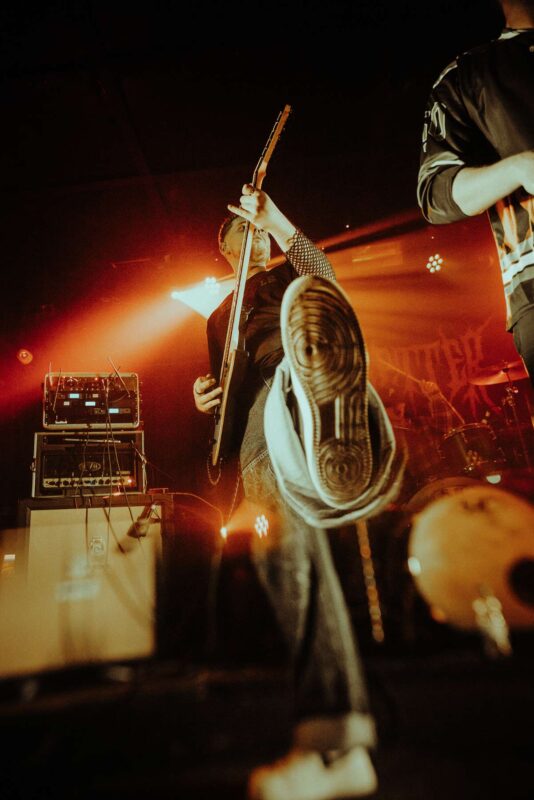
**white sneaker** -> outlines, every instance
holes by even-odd
[[[286,290],[281,307],[281,330],[283,347],[290,367],[293,390],[301,411],[303,444],[310,476],[320,498],[330,506],[342,506],[351,502],[368,488],[372,474],[373,462],[368,419],[367,362],[364,342],[356,316],[345,294],[337,284],[321,277],[308,275],[295,279]]]
[[[367,750],[357,746],[327,766],[318,752],[295,750],[291,751],[286,758],[253,771],[249,779],[248,792],[248,800],[334,800],[338,798],[350,798],[367,796],[377,790],[377,777]]]

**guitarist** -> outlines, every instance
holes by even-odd
[[[369,711],[365,684],[348,613],[330,553],[325,530],[312,527],[288,503],[275,478],[264,431],[264,410],[275,370],[284,358],[280,314],[285,291],[301,275],[318,276],[326,286],[336,278],[325,254],[289,221],[267,194],[247,183],[243,188],[239,206],[228,205],[232,215],[223,222],[219,235],[219,250],[235,270],[239,259],[245,219],[255,226],[248,277],[244,297],[246,348],[249,354],[247,371],[240,392],[234,442],[239,455],[245,496],[253,502],[275,510],[278,523],[265,539],[253,537],[252,556],[261,582],[267,592],[288,647],[295,668],[296,718],[293,749],[282,761],[254,770],[249,781],[249,797],[253,800],[327,800],[331,798],[364,796],[376,790],[376,775],[367,750],[375,744],[375,726]],[[232,297],[226,299],[211,316],[206,325],[212,373],[196,378],[193,388],[196,408],[203,413],[212,413],[220,401],[221,390],[213,376],[219,373]],[[286,262],[267,271],[271,235],[286,257]],[[361,432],[370,453],[370,437],[366,413]],[[353,390],[366,396],[366,379]],[[356,356],[365,362],[362,343]]]
[[[263,416],[265,401],[274,370],[283,357],[280,327],[280,305],[287,286],[300,274],[317,274],[330,279],[336,279],[327,257],[285,217],[266,193],[254,190],[250,184],[245,184],[240,208],[228,205],[233,214],[225,219],[219,230],[219,250],[235,271],[239,260],[245,222],[243,211],[255,219],[255,224],[244,303],[246,319],[246,345],[249,357],[246,379],[242,387],[234,424],[235,449],[239,451],[241,469],[243,473],[251,462],[265,450],[263,431]],[[211,413],[220,402],[221,389],[213,376],[219,375],[232,299],[231,294],[212,314],[207,323],[207,334],[211,371],[209,375],[197,379],[194,388],[195,403],[198,411]],[[271,254],[270,235],[274,238],[288,261],[267,272],[267,265]]]

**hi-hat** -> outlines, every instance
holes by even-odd
[[[490,366],[481,370],[473,375],[469,380],[470,383],[476,385],[490,385],[508,382],[510,380],[521,380],[529,377],[522,361],[518,360],[513,362],[506,362],[504,361],[499,364]]]

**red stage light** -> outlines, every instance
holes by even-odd
[[[33,360],[33,354],[28,350],[24,348],[18,349],[18,351],[16,356],[20,363],[24,365],[30,364]]]

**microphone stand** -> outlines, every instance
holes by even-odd
[[[517,412],[517,407],[514,396],[519,390],[512,381],[508,373],[507,375],[508,386],[505,388],[506,396],[504,399],[503,404],[507,404],[511,409],[514,422],[519,440],[521,445],[521,449],[525,465],[528,469],[532,466],[519,420]],[[507,374],[509,370],[504,370]]]

